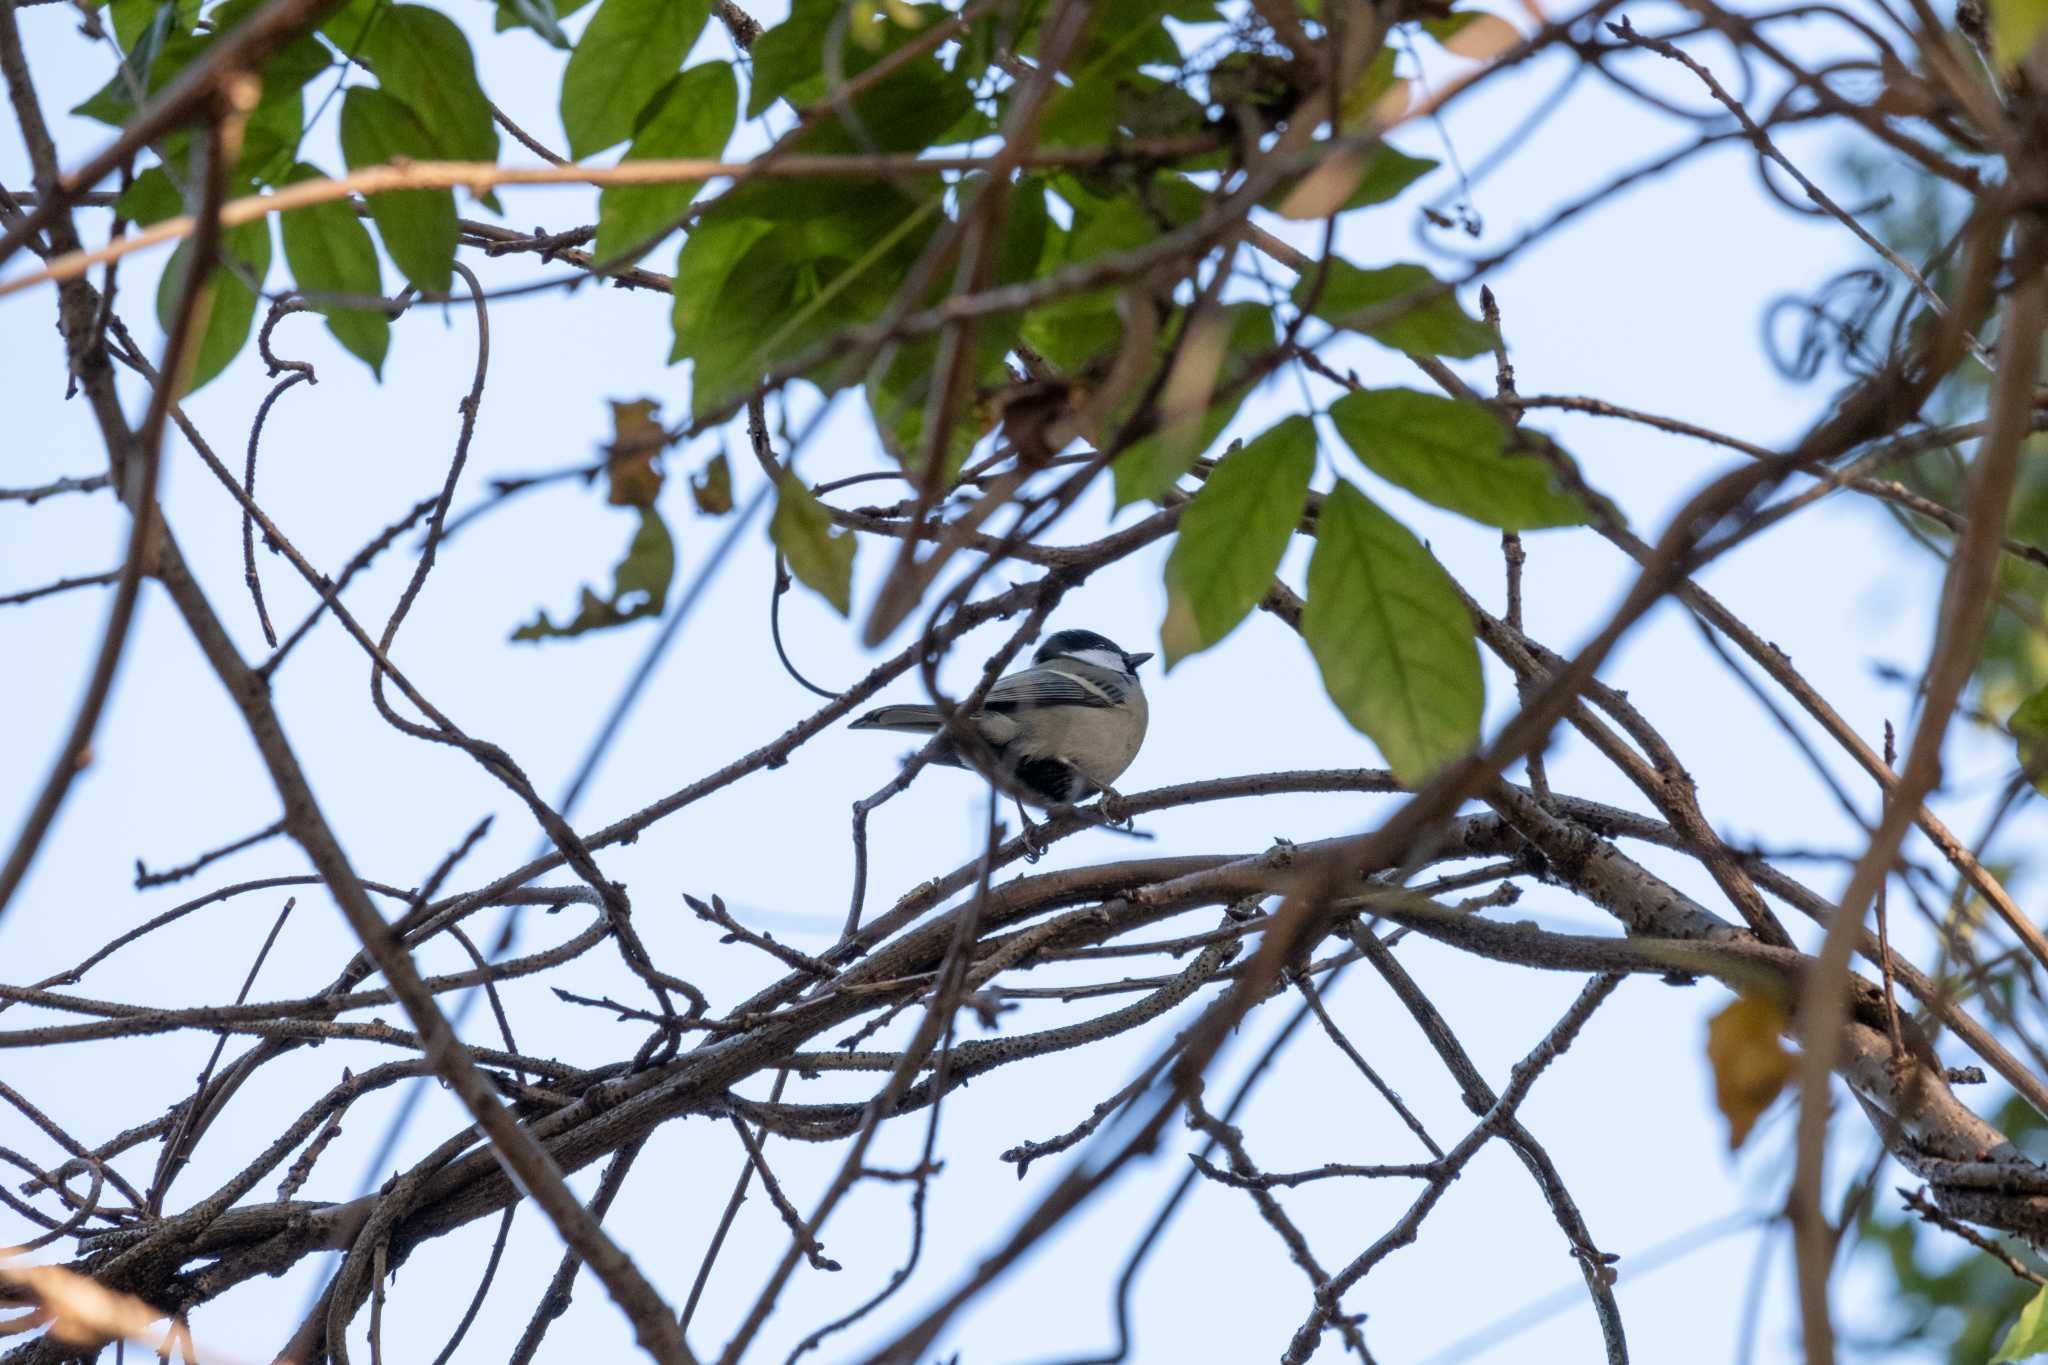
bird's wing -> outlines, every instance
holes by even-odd
[[[1003,677],[992,687],[984,704],[984,710],[1000,713],[1018,709],[1048,706],[1113,707],[1124,703],[1127,692],[1125,686],[1100,670],[1070,671],[1042,665]]]

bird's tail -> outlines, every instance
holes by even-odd
[[[851,722],[849,728],[859,729],[864,728],[927,734],[938,732],[942,723],[939,712],[932,705],[898,704],[880,707]]]

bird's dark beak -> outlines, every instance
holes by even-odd
[[[1128,667],[1134,672],[1140,665],[1154,657],[1152,652],[1133,654],[1126,654],[1125,659]]]

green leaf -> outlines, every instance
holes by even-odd
[[[679,255],[672,289],[674,342],[668,363],[697,357],[716,343],[718,331],[711,325],[715,317],[714,306],[735,265],[757,241],[775,230],[775,223],[752,218],[727,216],[708,216],[689,233]]]
[[[558,23],[584,7],[590,0],[504,0],[497,0],[494,28],[499,33],[517,27],[529,28],[538,34],[551,46],[567,52],[572,45]]]
[[[193,358],[182,392],[194,392],[225,369],[247,340],[258,298],[252,283],[260,288],[271,260],[271,243],[267,218],[225,229],[221,239],[221,259],[210,276],[211,299],[202,299],[190,353]],[[158,319],[167,332],[171,328],[189,263],[191,243],[181,243],[161,277],[157,298]],[[230,262],[238,263],[248,278],[234,269]]]
[[[204,55],[213,42],[213,34],[174,30],[164,38],[148,67],[146,92],[154,96],[188,67]]]
[[[261,67],[259,100],[244,125],[240,155],[233,175],[237,181],[273,184],[272,176],[291,166],[304,129],[302,87],[333,63],[327,51],[309,35],[301,35],[270,54]],[[210,49],[218,36],[240,24],[262,0],[227,0],[208,15],[209,32],[193,33],[186,5],[182,1],[157,10],[157,25],[144,35],[131,61],[143,74],[146,93],[155,95]],[[178,184],[196,179],[191,152],[198,138],[190,127],[169,132],[154,144]],[[117,73],[116,79],[78,111],[93,117],[124,120],[134,110],[128,78]]]
[[[853,532],[835,529],[829,513],[794,475],[784,472],[778,488],[777,505],[769,527],[770,536],[796,578],[825,598],[843,617],[850,614],[851,571],[856,547]]]
[[[458,236],[454,198],[452,190],[407,190],[370,195],[367,202],[388,254],[404,277],[423,292],[448,293]],[[358,85],[347,90],[341,115],[340,135],[345,161],[351,170],[387,163],[396,157],[431,159],[435,154],[432,141],[411,110],[401,101],[378,89]]]
[[[362,41],[356,55],[374,73],[383,92],[403,102],[413,113],[441,158],[496,162],[500,140],[489,102],[478,83],[474,58],[468,40],[458,26],[444,14],[420,5],[390,4]]]
[[[293,88],[274,98],[267,96],[252,114],[245,126],[243,145],[235,174],[242,179],[270,185],[280,184],[296,161],[304,129],[304,107],[302,91]]]
[[[184,210],[183,198],[161,164],[142,171],[119,197],[115,206],[117,216],[136,225],[147,226],[181,214]]]
[[[1139,74],[1118,81],[1086,80],[1055,88],[1040,124],[1039,143],[1042,147],[1099,147],[1123,137],[1170,139],[1198,135],[1208,123],[1206,108],[1178,85]]]
[[[1377,475],[1436,505],[1500,529],[1518,531],[1582,524],[1589,519],[1584,505],[1557,486],[1551,466],[1539,456],[1509,451],[1509,428],[1483,405],[1400,388],[1351,393],[1333,403],[1329,415],[1351,451]]]
[[[1183,344],[1175,365],[1199,366],[1216,360],[1212,389],[1219,395],[1198,412],[1175,416],[1162,410],[1159,429],[1131,444],[1117,456],[1111,467],[1117,507],[1139,500],[1160,498],[1186,473],[1235,416],[1250,388],[1234,384],[1243,361],[1271,348],[1275,341],[1271,313],[1265,305],[1248,303],[1227,306],[1221,357],[1212,350],[1205,356],[1189,344],[1201,339],[1194,334]],[[1177,375],[1170,374],[1160,402],[1170,400]]]
[[[382,294],[382,282],[374,244],[366,227],[347,203],[332,201],[290,210],[280,215],[280,228],[285,256],[299,290],[367,296]],[[348,350],[364,361],[379,378],[389,342],[389,318],[380,311],[320,304],[311,305],[326,318],[329,331]],[[299,164],[291,172],[292,181],[319,177],[322,173],[311,165]]]
[[[1371,116],[1382,99],[1392,91],[1397,83],[1395,45],[1385,43],[1345,92],[1340,107],[1341,133],[1356,132]]]
[[[1055,84],[1048,95],[1039,127],[1038,145],[1048,148],[1104,146],[1117,132],[1116,90],[1106,82],[1091,81],[1065,85]]]
[[[2026,1360],[2048,1352],[2048,1288],[2043,1288],[2029,1300],[1989,1361],[1988,1365]]]
[[[883,445],[907,469],[922,469],[925,413],[938,351],[938,338],[928,335],[898,342],[887,366],[878,375],[871,370],[866,379],[867,405]],[[942,461],[946,480],[960,469],[975,443],[986,433],[995,418],[991,405],[981,398],[1010,379],[1006,358],[1017,341],[1019,328],[1014,314],[983,318],[976,331],[967,391],[975,397],[955,415]],[[1046,237],[1050,227],[1042,181],[1027,176],[1012,187],[1008,211],[1003,215],[1005,236],[997,260],[995,284],[1012,284],[1034,277],[1043,258]],[[966,204],[983,187],[983,176],[963,182],[960,199]]]
[[[622,161],[670,158],[715,158],[724,150],[737,119],[738,85],[730,63],[719,61],[698,65],[672,78],[650,103]],[[686,181],[663,185],[607,187],[600,192],[598,228],[594,251],[598,261],[610,261],[630,251],[655,244],[652,239],[673,229],[703,182]]]
[[[510,0],[495,0],[494,31],[500,33],[516,28],[526,28],[536,33],[550,46],[564,52],[570,51],[573,45],[559,22],[587,4],[588,0]]]
[[[1284,117],[1292,111],[1306,91],[1298,88],[1300,78],[1289,60],[1255,49],[1238,49],[1222,57],[1208,72],[1208,94],[1211,102],[1231,111],[1248,110],[1256,116]]]
[[[700,418],[754,386],[776,358],[801,349],[830,329],[830,304],[837,296],[824,296],[825,274],[841,262],[813,257],[798,236],[786,230],[772,230],[751,245],[718,289],[716,314],[703,346],[692,355],[692,414]]]
[[[1376,148],[1357,187],[1344,203],[1343,208],[1347,210],[1368,206],[1393,199],[1417,179],[1437,167],[1439,163],[1433,159],[1410,156],[1391,146],[1383,144]]]
[[[709,0],[603,0],[571,53],[560,92],[560,110],[572,157],[580,159],[632,136],[642,111],[676,73],[709,17]]]
[[[924,420],[938,348],[937,337],[923,336],[899,342],[887,367],[880,374],[868,373],[865,389],[870,414],[883,447],[908,470],[922,470]],[[1004,361],[1015,338],[1014,328],[1003,328],[1000,320],[988,319],[997,324],[977,330],[967,388],[970,400],[959,409],[950,425],[942,463],[946,482],[960,470],[974,445],[986,434],[993,422],[992,409],[975,395],[1003,383],[1009,375]]]
[[[1075,262],[1120,251],[1128,251],[1150,244],[1161,234],[1161,226],[1136,204],[1125,197],[1107,201],[1100,209],[1082,216],[1078,212],[1068,240],[1068,259]]]
[[[572,637],[662,614],[666,594],[677,567],[674,540],[659,514],[651,507],[639,508],[640,525],[624,557],[615,568],[613,592],[607,599],[584,587],[577,615],[557,627],[543,610],[534,621],[512,632],[513,641],[534,641]]]
[[[1469,11],[1437,17],[1426,17],[1421,20],[1421,27],[1440,43],[1449,40],[1483,17],[1482,11]]]
[[[445,14],[419,5],[390,4],[387,0],[352,0],[323,26],[329,38],[378,77],[380,89],[410,109],[436,158],[496,162],[500,140],[489,101],[478,83],[474,57],[465,34]],[[496,195],[487,192],[476,196],[495,212],[499,207]]]
[[[147,22],[132,30],[132,41],[123,40],[124,54],[112,78],[95,94],[71,109],[72,113],[120,128],[137,107],[136,92],[138,88],[145,94],[153,89],[152,76],[164,49],[176,39],[195,51],[207,41],[192,34],[189,20],[180,28],[180,7],[168,4],[153,8]]]
[[[1111,84],[1149,65],[1180,67],[1183,54],[1161,21],[1176,8],[1171,0],[1099,0],[1091,6],[1091,20],[1084,34],[1081,50],[1068,65],[1077,82],[1095,80]]]
[[[1492,331],[1463,312],[1454,294],[1421,266],[1404,263],[1368,271],[1332,256],[1324,286],[1315,303],[1314,314],[1335,325],[1361,331],[1381,343],[1403,351],[1465,358],[1487,353],[1492,347]],[[1313,270],[1304,273],[1291,295],[1297,306],[1305,306],[1316,275]],[[1418,301],[1404,311],[1388,306],[1412,296]]]
[[[2026,698],[2008,719],[2007,728],[2015,739],[2019,761],[2037,790],[2048,796],[2048,687]]]
[[[233,176],[238,180],[272,183],[272,175],[291,166],[304,127],[301,87],[332,64],[327,51],[311,37],[302,35],[271,54],[262,64],[259,100],[244,125],[241,153]],[[262,0],[227,0],[208,16],[209,32],[192,33],[185,5],[156,7],[153,25],[142,34],[126,65],[137,72],[146,93],[155,95],[210,49],[218,36],[242,22]],[[170,131],[154,144],[176,184],[194,180],[191,151],[198,138],[191,128]],[[123,120],[134,110],[129,77],[118,73],[114,81],[75,111],[95,118]]]
[[[787,19],[758,36],[750,50],[752,72],[746,113],[749,119],[757,117],[786,92],[821,76],[823,49],[831,22],[840,9],[839,0],[793,0]]]
[[[854,79],[952,13],[940,5],[914,5],[895,0],[793,0],[789,18],[757,39],[749,54],[753,64],[747,116],[756,117],[780,97],[799,110],[820,103],[830,94],[825,68],[827,48],[835,50],[840,80]],[[966,77],[985,68],[954,61],[950,69],[927,57],[907,65],[853,98],[851,125],[835,114],[816,123],[795,145],[803,152],[829,154],[865,150],[869,139],[880,150],[914,150],[975,135],[980,131]],[[843,10],[846,21],[837,39],[832,31]]]
[[[261,100],[244,123],[241,152],[231,176],[231,191],[236,194],[249,193],[251,182],[272,185],[282,183],[280,177],[295,162],[304,124],[302,92],[295,87]],[[192,186],[201,177],[193,153],[200,139],[191,128],[171,131],[157,143],[163,165],[176,183]],[[159,73],[171,60],[168,55],[157,64]]]
[[[173,3],[166,3],[162,0],[113,0],[107,7],[119,48],[125,52],[132,51],[144,32],[161,17],[175,31],[190,33],[194,29],[201,6],[200,0],[177,0]]]
[[[1106,291],[1069,295],[1032,310],[1023,321],[1022,338],[1026,343],[1069,375],[1077,374],[1089,359],[1112,350],[1123,336],[1123,325],[1117,313],[1114,294]]]
[[[1372,739],[1402,782],[1420,783],[1447,761],[1469,751],[1477,741],[1484,697],[1477,646],[1463,602],[1452,580],[1415,536],[1351,485],[1342,481],[1323,501],[1317,524],[1318,543],[1310,565],[1302,629],[1329,693],[1349,722]]]
[[[959,128],[961,135],[972,135],[972,126],[962,122],[974,109],[973,95],[962,76],[927,59],[904,66],[851,99],[851,117],[842,111],[822,118],[796,139],[792,149],[805,154],[852,155],[869,151],[914,151],[941,144]],[[869,54],[850,47],[846,77],[858,75],[898,44],[886,45]],[[892,26],[889,32],[907,38],[915,34]]]
[[[1381,144],[1373,150],[1356,185],[1339,207],[1340,212],[1366,207],[1388,201],[1396,197],[1415,181],[1440,165],[1436,160],[1411,156],[1389,145]],[[1296,176],[1285,179],[1261,200],[1263,206],[1277,211],[1301,182],[1303,177]]]
[[[873,321],[886,309],[941,214],[942,201],[936,196],[919,205],[891,186],[850,182],[834,186],[812,182],[792,201],[781,188],[759,196],[727,197],[693,229],[679,258],[676,282],[676,345],[671,358],[692,360],[692,411],[700,418],[752,387],[766,371],[792,359],[846,326]],[[804,375],[828,394],[861,377],[843,357],[823,362]],[[809,210],[783,220],[754,219],[744,210],[748,204],[779,215],[786,206],[807,206]]]
[[[260,71],[262,86],[260,101],[265,104],[282,99],[301,89],[310,81],[333,65],[333,59],[326,49],[310,35],[302,34],[280,48],[264,61]],[[264,0],[226,0],[208,15],[214,34],[222,34],[239,25],[262,7]]]
[[[123,126],[136,105],[127,86],[127,78],[117,66],[117,74],[89,98],[72,107],[69,112],[74,115],[87,118],[118,129]],[[121,65],[133,70],[133,65],[125,59]]]
[[[389,0],[347,0],[320,22],[319,32],[345,57],[351,60],[359,58],[373,29],[390,9]]]
[[[1004,238],[997,262],[997,281],[1004,284],[1024,282],[1035,276],[1044,260],[1053,227],[1047,208],[1044,181],[1025,175],[1012,186],[1007,212],[1004,216]],[[981,176],[964,182],[969,185],[979,185]]]
[[[1169,608],[1160,632],[1167,668],[1226,637],[1267,592],[1303,513],[1304,499],[1316,464],[1316,438],[1312,422],[1305,416],[1291,416],[1222,458],[1184,513],[1164,573]]]
[[[735,185],[719,196],[717,204],[706,209],[705,219],[724,217],[749,218],[802,229],[819,251],[859,254],[872,244],[875,230],[898,224],[908,214],[926,210],[949,197],[947,184],[936,175],[897,174],[881,181],[834,177],[806,179],[762,176]]]

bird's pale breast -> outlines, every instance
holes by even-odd
[[[1042,714],[1033,747],[1073,764],[1098,787],[1110,785],[1130,766],[1146,734],[1148,714],[1144,694],[1133,689],[1126,705],[1119,707],[1061,707]]]

